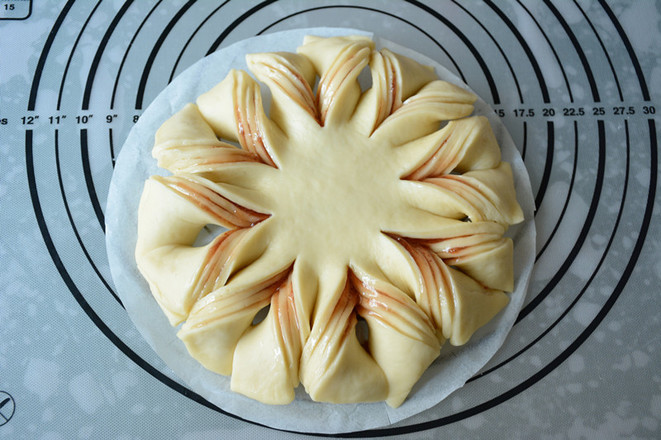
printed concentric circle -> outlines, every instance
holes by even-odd
[[[323,29],[284,31],[272,38],[268,36],[256,37],[236,43],[207,57],[185,71],[153,101],[129,136],[115,167],[107,209],[107,246],[112,271],[119,295],[134,323],[166,363],[196,392],[218,406],[244,418],[281,429],[313,432],[338,433],[381,427],[414,415],[436,404],[477,372],[499,347],[517,316],[524,299],[534,256],[533,198],[524,166],[511,139],[491,109],[482,101],[476,102],[475,113],[489,117],[502,150],[503,160],[512,163],[518,198],[527,219],[526,223],[509,228],[515,243],[516,286],[508,307],[471,342],[448,355],[449,347],[441,350],[441,356],[421,378],[421,383],[401,407],[393,410],[382,403],[349,405],[313,403],[299,388],[296,400],[289,405],[269,407],[229,391],[229,378],[208,372],[189,356],[183,344],[176,337],[176,330],[166,320],[132,259],[136,243],[138,206],[140,191],[135,191],[151,174],[162,174],[151,155],[151,144],[155,132],[165,119],[209,89],[232,68],[245,68],[244,54],[253,52],[294,51],[306,34],[353,35],[359,31],[327,28]],[[403,53],[425,64],[433,65],[441,79],[457,83],[461,82],[441,66],[434,62],[385,40],[375,39],[377,47],[386,47],[398,53]]]
[[[461,396],[475,396],[456,408],[440,407],[396,427],[359,435],[391,435],[440,427],[478,414],[526,391],[556,369],[596,331],[625,288],[641,252],[649,229],[656,192],[658,151],[656,121],[649,111],[653,107],[642,67],[613,6],[602,0],[585,10],[576,2],[449,2],[433,6],[417,1],[392,2],[374,15],[356,15],[342,4],[314,3],[254,2],[239,11],[234,1],[213,5],[188,2],[177,8],[165,2],[88,3],[68,1],[55,18],[35,69],[26,115],[42,118],[25,126],[25,154],[30,196],[44,243],[66,286],[84,311],[115,346],[160,381],[201,404],[223,412],[165,374],[164,367],[139,338],[130,336],[130,323],[115,296],[104,253],[104,207],[113,164],[126,135],[141,112],[135,101],[141,93],[145,105],[181,70],[204,55],[222,35],[220,46],[262,32],[325,22],[367,28],[378,25],[389,13],[398,17],[391,20],[404,23],[394,40],[415,48],[448,66],[500,112],[529,169],[537,203],[538,256],[528,300],[509,340],[484,371],[467,385]],[[479,54],[495,83],[499,98],[495,100],[475,53]],[[455,30],[470,36],[474,52],[459,37]],[[78,124],[75,117],[95,114],[86,124]],[[631,178],[638,169],[650,170],[649,175]],[[82,48],[94,46],[93,57],[85,56]],[[635,104],[635,115],[627,114],[629,103]],[[374,5],[357,5],[368,13]],[[105,117],[118,114],[110,124],[105,123]],[[46,99],[54,89],[58,100]],[[48,117],[67,116],[50,123]],[[452,17],[451,27],[442,19]],[[145,71],[144,89],[139,87]],[[623,247],[623,237],[632,243]]]

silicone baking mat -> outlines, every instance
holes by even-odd
[[[661,434],[661,346],[659,321],[661,272],[659,199],[657,195],[659,102],[661,83],[661,4],[653,1],[331,1],[14,1],[0,1],[0,430],[0,438],[285,438],[315,434],[283,432],[239,418],[195,395],[168,370],[134,328],[114,290],[104,246],[104,208],[115,159],[129,131],[153,98],[179,73],[204,56],[243,38],[294,28],[325,26],[359,28],[412,48],[445,65],[491,105],[510,131],[530,173],[536,202],[537,256],[528,298],[504,346],[479,375],[434,408],[397,424],[366,432],[338,433],[339,437],[463,438],[546,437],[609,438],[658,438]]]

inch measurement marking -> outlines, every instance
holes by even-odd
[[[86,125],[97,121],[97,123],[112,124],[126,120],[136,124],[142,114],[128,113],[124,114],[120,113],[106,113],[101,111],[100,119],[95,118],[95,113],[74,114],[70,113],[44,114],[28,114],[14,118],[0,117],[0,126],[8,125],[19,122],[21,125],[38,126],[41,121],[47,122],[51,126],[61,126],[71,122],[77,125]]]
[[[80,115],[76,116],[76,123],[81,124],[87,124],[93,116],[93,114],[88,114],[84,115]]]
[[[49,116],[49,123],[52,125],[59,125],[65,118],[66,120],[66,115],[58,115],[54,116]]]
[[[23,125],[34,125],[37,120],[39,119],[39,115],[34,115],[36,116],[25,116],[21,117],[21,121]]]

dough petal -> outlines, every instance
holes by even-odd
[[[459,87],[445,81],[437,80],[427,84],[417,93],[408,99],[378,127],[372,136],[379,141],[387,142],[391,145],[399,145],[429,134],[438,129],[439,123],[446,120],[451,120],[465,117],[471,114],[473,110],[473,104],[476,99],[475,95]]]
[[[425,182],[431,183],[436,186],[447,195],[455,200],[461,206],[465,215],[473,221],[494,221],[504,224],[516,224],[524,220],[523,213],[516,199],[511,168],[507,162],[501,162],[497,168],[492,169],[471,171],[461,175],[447,175],[439,177],[426,179]]]
[[[265,319],[255,326],[250,326],[239,341],[234,352],[231,382],[231,389],[267,404],[285,404],[294,400],[294,390],[299,382],[299,365],[303,342],[299,317],[301,313],[294,292],[291,277],[271,296],[270,308]]]
[[[320,77],[317,89],[317,99],[321,125],[336,125],[349,120],[354,111],[359,98],[362,93],[357,78],[368,62],[373,44],[369,39],[358,37],[335,37],[324,39],[306,39],[303,46],[298,48],[298,52],[306,56],[314,65]]]
[[[370,63],[372,82],[372,87],[363,93],[357,111],[353,118],[355,124],[361,126],[367,135],[371,135],[385,119],[402,106],[402,102],[417,92],[426,84],[437,78],[432,67],[422,65],[407,57],[392,52],[386,49],[372,52]]]
[[[405,246],[418,266],[420,285],[416,301],[433,321],[442,338],[447,339],[454,345],[463,345],[468,341],[475,331],[492,319],[509,301],[508,296],[502,291],[485,288],[476,281],[459,271],[448,267],[439,256],[423,245],[413,245],[407,242]]]
[[[259,84],[244,71],[231,70],[227,77],[212,89],[198,97],[197,104],[199,110],[216,135],[239,143],[243,149],[258,156],[262,162],[272,166],[276,166],[277,154],[277,146],[282,145],[282,140],[284,136],[276,125],[266,117],[262,103],[262,98]]]
[[[258,312],[269,304],[271,296],[275,293],[282,283],[285,276],[281,273],[252,284],[231,283],[220,288],[206,296],[195,304],[187,320],[182,326],[177,335],[185,344],[190,354],[208,369],[220,374],[227,375],[231,373],[235,347],[242,335],[251,325]]]
[[[379,366],[359,343],[356,333],[357,316],[354,309],[358,303],[358,298],[347,281],[346,272],[343,276],[320,283],[320,295],[336,299],[335,303],[324,312],[318,314],[315,320],[309,337],[304,347],[301,363],[301,381],[312,400],[338,403],[349,403],[379,401],[386,398],[388,391],[387,380]]]
[[[297,54],[282,52],[276,53],[264,53],[247,55],[246,59],[249,69],[258,79],[269,87],[272,95],[269,116],[288,136],[308,124],[319,124],[320,119],[313,90],[315,75],[315,71],[311,62],[304,56]]]
[[[429,318],[408,295],[391,285],[365,274],[352,277],[352,284],[360,297],[358,313],[366,320],[369,330],[368,346],[369,352],[381,369],[386,377],[388,385],[388,394],[385,402],[392,407],[400,406],[422,374],[440,353],[440,345],[432,323]]]
[[[155,135],[155,142],[152,153],[158,162],[158,166],[174,173],[192,173],[207,176],[217,167],[227,163],[259,160],[254,154],[219,140],[211,128],[204,119],[195,104],[187,104],[184,108],[167,120],[157,131]]]
[[[413,166],[418,166],[405,178],[411,180],[422,180],[428,177],[434,177],[455,172],[460,173],[476,170],[496,168],[501,162],[500,150],[488,120],[482,116],[477,116],[451,121],[441,130],[437,132],[401,147],[401,156],[409,156],[411,150],[415,151],[422,148],[417,145],[432,146],[427,150],[430,154],[420,163]]]

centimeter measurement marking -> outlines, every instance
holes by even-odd
[[[649,104],[643,105],[587,105],[555,107],[548,106],[544,107],[527,107],[523,106],[516,108],[510,108],[508,109],[500,107],[495,108],[495,113],[501,117],[528,118],[542,117],[543,118],[568,117],[576,118],[585,117],[594,117],[617,116],[625,117],[637,115],[652,116],[656,114],[656,109],[654,105]]]
[[[648,103],[643,104],[625,105],[574,105],[558,107],[554,106],[541,106],[499,107],[494,108],[496,115],[502,118],[529,119],[585,118],[596,117],[617,117],[626,118],[634,116],[654,117],[657,111],[655,105]],[[132,113],[127,114],[113,113],[103,113],[95,117],[95,113],[71,114],[52,114],[47,116],[36,114],[27,114],[14,119],[0,116],[0,126],[5,126],[11,123],[18,123],[24,126],[33,126],[40,125],[59,126],[65,124],[72,124],[85,126],[101,118],[101,125],[109,125],[127,120],[131,123],[135,123],[140,119],[140,114]]]

